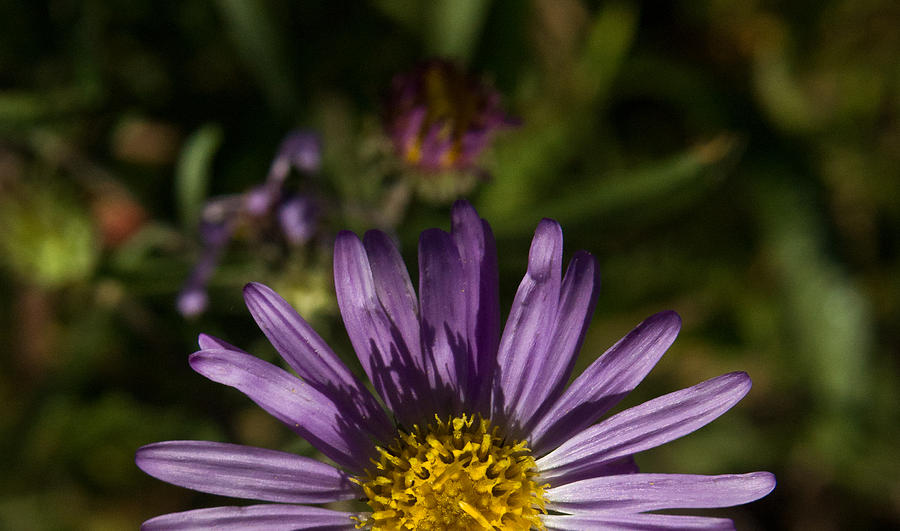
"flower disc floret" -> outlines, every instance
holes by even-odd
[[[543,528],[539,515],[545,514],[543,486],[536,484],[537,470],[534,459],[524,441],[506,441],[499,428],[477,415],[464,415],[443,420],[436,416],[434,422],[423,428],[415,424],[409,433],[401,432],[390,447],[378,449],[380,457],[359,481],[368,499],[372,512],[370,520],[359,525],[378,530],[414,529],[419,530],[517,529]]]

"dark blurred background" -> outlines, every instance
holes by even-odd
[[[722,418],[692,435],[638,457],[642,469],[659,472],[721,473],[770,470],[780,483],[772,495],[749,506],[712,512],[736,519],[739,529],[883,529],[900,527],[898,358],[900,334],[900,4],[891,0],[759,1],[398,0],[336,1],[187,0],[182,2],[71,0],[28,2],[0,1],[0,476],[0,528],[20,530],[129,530],[156,514],[231,502],[186,491],[143,475],[132,463],[136,447],[165,439],[212,439],[308,453],[312,450],[239,393],[207,381],[186,365],[199,332],[211,332],[270,360],[276,358],[242,305],[239,288],[247,281],[264,280],[284,294],[349,361],[353,356],[333,301],[328,235],[340,229],[384,228],[397,234],[414,273],[416,235],[427,226],[447,227],[450,199],[465,193],[492,224],[498,240],[504,313],[522,276],[531,232],[541,217],[556,217],[564,227],[567,255],[583,247],[599,257],[604,285],[578,367],[584,367],[643,318],[664,308],[679,311],[685,322],[679,339],[625,406],[731,371],[747,370],[756,383],[749,396]],[[385,95],[393,77],[432,57],[447,57],[490,83],[522,126],[502,132],[480,160],[486,177],[422,175],[403,169],[382,129]],[[319,132],[324,152],[320,172],[295,178],[325,204],[315,242],[293,248],[254,224],[237,232],[210,281],[208,310],[189,320],[176,311],[175,298],[203,250],[196,221],[208,197],[242,192],[264,180],[281,138],[298,126]]]

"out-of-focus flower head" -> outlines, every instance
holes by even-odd
[[[195,316],[203,312],[207,305],[206,287],[219,262],[222,253],[236,231],[244,227],[253,228],[274,222],[287,244],[297,246],[304,245],[314,236],[318,219],[318,210],[315,199],[308,195],[286,192],[285,182],[293,169],[307,175],[317,173],[321,164],[321,143],[317,134],[307,130],[298,130],[289,134],[281,144],[264,183],[239,194],[218,197],[210,199],[203,210],[199,230],[203,248],[201,255],[179,294],[176,305],[180,313],[187,317]]]
[[[519,124],[517,120],[508,116],[500,106],[500,94],[477,78],[462,71],[453,63],[443,60],[431,60],[420,65],[410,72],[398,75],[394,78],[388,100],[385,124],[397,153],[404,163],[418,170],[430,173],[475,168],[478,157],[490,143],[496,131]]]

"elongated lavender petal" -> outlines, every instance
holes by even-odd
[[[639,468],[632,455],[624,457],[601,463],[594,467],[580,469],[570,471],[563,477],[555,479],[553,483],[554,486],[560,486],[567,483],[604,476],[639,473]]]
[[[400,352],[407,354],[397,359],[407,365],[404,369],[407,381],[399,384],[407,387],[407,396],[427,397],[430,404],[440,401],[433,391],[438,388],[424,376],[430,372],[424,357],[422,345],[419,303],[407,269],[397,247],[387,234],[380,231],[369,231],[364,236],[363,243],[369,263],[376,293],[383,309],[391,324],[390,333]],[[426,412],[422,407],[415,420],[429,419],[437,410]]]
[[[712,508],[733,506],[751,502],[768,494],[775,486],[775,477],[766,471],[746,474],[711,476],[672,474],[636,474],[617,476],[608,476],[584,480],[545,490],[545,495],[550,509],[573,514],[586,515],[606,513],[637,512],[677,508]]]
[[[353,530],[355,522],[350,518],[354,514],[315,507],[291,505],[256,505],[241,507],[221,507],[202,509],[164,515],[145,521],[141,527],[142,531],[204,531],[212,529],[220,531],[289,531],[305,529],[314,529],[322,531]]]
[[[283,370],[253,356],[226,350],[204,350],[191,355],[189,361],[194,370],[212,380],[235,388],[241,391],[273,416],[284,423],[324,454],[339,464],[358,473],[369,465],[369,458],[374,455],[374,447],[367,436],[368,426],[361,425],[343,412],[341,406],[306,383]]]
[[[610,514],[584,516],[558,515],[545,515],[541,518],[548,530],[565,531],[647,531],[688,530],[721,531],[734,530],[734,523],[729,519],[706,517],[656,514],[623,514],[614,513]]]
[[[144,446],[137,451],[136,464],[145,472],[161,480],[194,490],[231,497],[290,503],[324,503],[361,497],[361,489],[349,479],[347,474],[317,460],[283,452],[232,444],[201,441],[169,441]]]
[[[499,341],[500,329],[499,285],[496,246],[490,226],[480,218],[475,210],[468,202],[461,200],[455,203],[452,210],[452,235],[462,261],[466,287],[465,297],[466,303],[467,336],[469,345],[468,395],[469,409],[473,412],[478,411],[489,416],[490,390]]]
[[[363,245],[356,235],[347,230],[338,234],[335,244],[334,274],[337,299],[347,332],[363,368],[376,390],[401,422],[410,425],[430,417],[434,413],[433,398],[427,391],[423,370],[417,365],[422,361],[415,358],[400,331],[391,319],[379,299],[370,263]]]
[[[546,356],[552,332],[547,330],[548,316],[551,320],[557,313],[561,280],[562,233],[560,226],[554,220],[544,219],[537,227],[531,246],[527,271],[519,287],[500,341],[492,407],[495,418],[503,419],[510,425],[514,437],[533,412],[522,411],[523,394],[526,390],[526,383],[532,380],[533,361]]]
[[[372,230],[364,234],[363,243],[368,259],[377,296],[396,331],[402,339],[403,344],[410,354],[416,371],[421,371],[421,347],[418,300],[407,268],[397,247],[386,233]]]
[[[535,356],[531,361],[530,379],[525,383],[526,388],[519,405],[519,415],[524,423],[540,417],[534,413],[542,410],[547,402],[558,398],[571,373],[576,357],[584,338],[597,298],[600,282],[598,267],[595,258],[585,251],[579,251],[573,256],[562,283],[558,310],[552,321],[546,325],[552,332],[550,347],[544,356]]]
[[[438,229],[431,229],[422,233],[419,242],[419,275],[422,344],[427,378],[436,397],[438,406],[435,413],[442,417],[450,413],[458,414],[460,403],[467,399],[459,393],[466,390],[470,356],[468,352],[467,331],[467,301],[465,297],[466,286],[462,263],[455,244],[450,235]]]
[[[751,380],[746,373],[736,372],[717,377],[688,388],[659,397],[624,411],[576,435],[552,452],[536,461],[543,479],[557,485],[560,481],[568,483],[567,475],[571,473],[584,477],[584,473],[615,459],[658,446],[687,434],[707,424],[728,410],[745,396],[751,387]]]
[[[267,286],[257,283],[249,283],[244,288],[245,302],[257,324],[283,358],[305,382],[337,404],[347,416],[352,416],[361,423],[367,424],[375,435],[383,441],[389,441],[392,433],[390,422],[383,410],[368,390],[350,371],[327,344],[287,302]]]
[[[200,333],[198,339],[198,344],[201,350],[210,350],[219,349],[230,350],[247,354],[247,352],[219,338],[204,333]]]
[[[674,340],[680,328],[681,320],[675,312],[665,311],[654,315],[644,321],[601,356],[585,370],[535,424],[528,435],[534,456],[541,456],[593,423],[638,385],[658,361]]]

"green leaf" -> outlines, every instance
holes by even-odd
[[[629,2],[613,2],[606,5],[591,24],[581,56],[576,66],[575,78],[579,101],[592,102],[605,100],[614,79],[626,55],[631,48],[637,29],[638,9]]]
[[[220,126],[213,124],[206,124],[192,134],[186,141],[177,163],[175,184],[176,192],[176,201],[183,226],[193,229],[197,226],[203,205],[207,195],[212,168],[213,158],[222,141],[223,134]]]
[[[870,376],[867,370],[873,337],[869,306],[864,296],[842,269],[824,251],[825,244],[820,215],[814,205],[812,192],[782,172],[766,171],[767,176],[757,178],[756,206],[766,249],[781,288],[780,292],[787,330],[794,344],[796,358],[819,399],[817,406],[823,411],[839,414],[859,405],[870,386]]]
[[[539,206],[542,215],[555,218],[564,225],[575,224],[589,220],[596,222],[619,216],[632,216],[641,206],[656,210],[660,204],[666,204],[673,195],[704,191],[719,179],[720,172],[710,171],[735,152],[735,139],[728,135],[722,135],[709,142],[661,161],[656,161],[635,169],[579,179],[575,184],[567,186],[564,182],[557,182],[557,191],[551,196],[540,198],[527,197],[523,200],[522,193],[514,194],[512,183],[506,187],[513,198],[520,198],[514,210],[503,208],[501,213],[491,202],[485,205],[485,210],[498,213],[498,218],[493,221],[494,230],[499,234],[527,233],[535,220],[521,215],[521,211],[532,211]],[[498,195],[495,190],[491,195],[485,194],[489,201]]]

